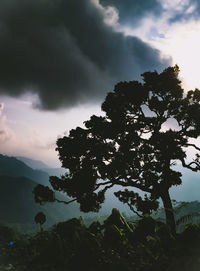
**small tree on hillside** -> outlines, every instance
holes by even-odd
[[[142,74],[143,82],[134,81],[118,83],[112,92],[108,93],[107,97],[102,105],[102,109],[105,113],[105,117],[93,115],[85,124],[85,128],[78,127],[70,131],[69,135],[58,139],[56,149],[59,153],[59,158],[64,168],[68,169],[68,173],[61,178],[51,177],[50,182],[55,190],[66,192],[68,196],[73,197],[80,205],[81,210],[85,212],[98,211],[105,198],[105,191],[117,185],[126,190],[116,192],[115,194],[123,203],[128,203],[131,208],[135,205],[142,213],[147,213],[159,207],[157,201],[161,197],[165,210],[167,223],[175,233],[175,221],[169,191],[170,186],[181,184],[181,173],[171,168],[178,160],[182,166],[194,171],[200,170],[200,157],[197,153],[192,161],[188,161],[186,152],[188,148],[192,148],[196,151],[200,151],[200,149],[193,141],[200,136],[200,91],[196,89],[184,94],[178,75],[179,70],[176,66],[165,69],[162,73],[154,72],[147,72]],[[143,200],[136,192],[132,192],[135,187],[147,194]],[[35,196],[42,203],[42,193]]]
[[[39,224],[40,226],[40,231],[44,230],[43,229],[42,226],[46,221],[46,217],[44,213],[42,212],[38,212],[40,213],[37,213],[34,219],[36,224]]]

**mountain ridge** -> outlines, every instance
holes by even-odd
[[[46,165],[43,161],[37,160],[34,159],[21,156],[17,156],[16,158],[21,161],[28,166],[35,170],[40,170],[45,172],[49,174],[49,176],[55,176],[60,177],[60,175],[64,175],[66,171],[65,169],[57,167],[58,168],[49,167],[51,166]]]
[[[3,222],[22,225],[30,224],[34,227],[34,216],[39,212],[44,212],[47,218],[47,222],[45,224],[49,226],[56,223],[69,219],[75,216],[80,216],[81,214],[77,203],[73,203],[69,205],[66,205],[62,203],[47,203],[44,205],[40,205],[34,201],[34,196],[32,192],[35,187],[39,184],[51,187],[49,180],[49,176],[46,172],[39,170],[33,169],[15,157],[11,157],[0,154],[0,221]],[[65,195],[64,195],[59,192],[55,192],[57,197],[61,200],[67,200]]]
[[[5,175],[13,177],[26,177],[38,183],[45,185],[49,185],[49,177],[48,173],[45,172],[40,170],[35,170],[28,166],[26,164],[14,157],[11,157],[0,154],[0,175]]]

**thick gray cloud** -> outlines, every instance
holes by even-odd
[[[38,93],[41,103],[41,108],[49,110],[55,110],[62,107],[69,107],[85,101],[92,101],[96,99],[103,99],[106,93],[112,89],[114,83],[121,80],[132,80],[141,73],[148,70],[156,69],[160,70],[170,63],[166,60],[164,61],[160,59],[159,52],[135,37],[126,37],[121,33],[114,32],[112,28],[104,23],[104,17],[101,9],[96,6],[89,0],[0,0],[0,93],[15,96],[20,95],[28,90]]]

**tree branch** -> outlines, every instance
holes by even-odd
[[[182,166],[191,170],[195,172],[198,172],[196,171],[200,170],[200,164],[194,161],[188,164],[186,164],[184,159],[181,159],[182,165]],[[194,164],[197,166],[195,167],[190,166],[192,165]]]
[[[198,147],[194,144],[187,143],[189,144],[185,144],[185,146],[191,146],[195,148],[196,150],[200,151],[200,148]]]
[[[116,184],[112,183],[110,183],[112,184],[107,186],[101,191],[105,191],[110,188],[114,186]]]
[[[128,182],[124,182],[119,180],[116,180],[115,184],[120,185],[126,187],[130,186],[133,187],[137,188],[145,192],[153,193],[152,192],[153,190],[149,188],[147,188],[139,184],[135,181],[135,182],[131,180],[128,180]]]
[[[144,119],[145,117],[145,115],[141,106],[139,109],[143,117]]]
[[[69,204],[77,200],[78,199],[73,199],[69,201],[68,202],[56,199],[54,200],[60,203]]]
[[[127,203],[129,207],[131,210],[132,211],[136,214],[141,218],[142,218],[142,215],[141,215],[134,209],[130,203]]]
[[[108,181],[106,182],[97,184],[95,187],[95,190],[94,191],[98,189],[99,187],[103,185],[110,184],[113,182],[109,181]],[[115,184],[113,184],[113,185],[114,185]]]

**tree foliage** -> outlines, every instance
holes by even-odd
[[[181,173],[174,169],[173,165],[178,161],[183,166],[195,172],[200,170],[200,158],[199,153],[200,149],[194,142],[200,135],[200,93],[198,89],[184,93],[178,76],[179,70],[178,66],[166,68],[163,72],[146,72],[142,74],[143,81],[120,82],[115,86],[113,91],[109,92],[101,107],[106,116],[91,116],[90,120],[85,121],[85,128],[78,127],[70,131],[69,135],[57,140],[57,149],[62,166],[68,170],[65,176],[50,178],[51,185],[55,190],[64,192],[78,202],[82,211],[98,211],[105,199],[105,191],[117,185],[127,190],[121,190],[115,194],[122,202],[127,203],[133,208],[134,203],[141,213],[149,213],[158,207],[157,200],[161,197],[165,209],[167,222],[175,232],[175,224],[169,190],[172,186],[181,184]],[[187,148],[193,148],[196,152],[196,156],[188,163]],[[146,193],[144,200],[133,191],[134,187]]]
[[[38,212],[40,213],[37,213],[34,219],[36,224],[40,224],[40,228],[42,232],[42,226],[46,221],[46,217],[44,213],[42,212]]]

